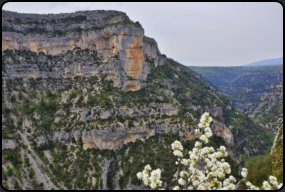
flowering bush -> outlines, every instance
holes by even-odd
[[[226,161],[222,158],[227,156],[228,154],[225,146],[221,146],[217,151],[212,147],[202,147],[203,143],[208,143],[209,139],[212,135],[212,132],[209,126],[213,119],[209,115],[209,113],[204,113],[201,118],[198,127],[200,128],[195,129],[195,133],[199,136],[200,141],[197,141],[194,148],[189,153],[189,159],[183,157],[183,147],[180,142],[176,140],[171,146],[174,155],[178,157],[178,158],[175,164],[183,167],[179,174],[180,178],[179,177],[178,182],[179,186],[175,186],[173,190],[187,189],[190,190],[215,190],[220,189],[227,190],[231,190],[235,189],[235,185],[236,179],[231,175],[227,179],[225,174],[230,174],[231,170],[229,163],[225,162]],[[137,174],[138,179],[143,180],[144,184],[151,187],[153,189],[161,189],[162,184],[161,177],[161,171],[162,170],[158,169],[151,171],[152,169],[150,165],[146,165],[143,171],[138,173]],[[280,189],[283,185],[282,183],[278,185],[277,180],[274,176],[269,176],[269,182],[265,181],[263,183],[263,189]],[[253,185],[247,180],[246,185],[250,190],[259,190],[259,188]],[[241,174],[246,182],[247,169],[243,167]],[[205,168],[198,168],[198,166],[201,167],[201,165]]]

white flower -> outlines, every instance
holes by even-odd
[[[232,182],[236,182],[236,179],[231,175],[230,174],[229,178]]]
[[[200,181],[196,180],[194,182],[193,180],[193,185],[196,186],[200,183],[198,182]]]
[[[200,136],[200,140],[206,143],[208,143],[209,140],[208,139],[206,136],[206,134],[205,136],[204,134]]]
[[[251,182],[247,181],[249,182],[246,182],[246,185],[249,187],[252,185]]]
[[[212,132],[210,131],[208,132],[207,133],[206,131],[205,136],[208,138],[212,136]]]
[[[204,134],[200,136],[200,140],[204,141],[206,138],[207,140],[207,138]]]
[[[215,152],[214,148],[212,147],[210,147],[209,150],[211,153]]]
[[[156,188],[156,183],[152,182],[150,186],[152,189],[155,188]]]
[[[182,152],[178,150],[174,150],[173,153],[176,157],[177,156],[182,157],[183,156]]]
[[[187,188],[190,190],[192,190],[195,189],[191,186]]]
[[[272,181],[277,181],[277,178],[273,176],[269,176],[269,180]]]
[[[212,122],[212,117],[209,117],[209,123]]]
[[[205,128],[205,133],[208,132],[212,131],[211,130],[211,129],[212,128],[209,127]]]
[[[246,168],[242,168],[241,176],[242,175],[245,179],[247,176],[247,169]]]
[[[194,130],[195,134],[199,135],[197,134],[201,134],[200,129],[196,129]]]
[[[178,165],[178,162],[176,160],[175,164]]]
[[[250,188],[252,190],[259,190],[259,188],[253,185],[251,185]]]
[[[149,164],[148,163],[145,167],[145,170],[150,170],[148,171],[152,170]]]
[[[276,185],[277,187],[278,183],[277,181],[271,181],[271,185],[272,183],[275,187]]]
[[[201,147],[202,143],[198,141],[195,142],[195,147],[198,147],[196,148]]]
[[[225,179],[223,182],[223,185],[226,186],[230,184],[230,180],[229,179]]]
[[[221,171],[220,170],[217,174],[219,178],[223,178],[224,177],[224,173]]]
[[[178,182],[180,185],[184,185],[185,184],[185,180],[181,178],[178,180]]]
[[[234,184],[230,183],[227,187],[228,190],[234,190],[235,186]]]
[[[181,171],[180,174],[181,177],[186,177],[190,175],[185,171]]]
[[[175,190],[179,190],[181,189],[177,186],[176,186],[172,189]]]
[[[137,175],[138,179],[142,179],[143,175],[142,172],[138,172]]]
[[[175,140],[174,143],[171,144],[172,150],[183,150],[183,146],[182,145],[179,141]]]
[[[194,160],[198,160],[199,156],[193,153],[190,155],[190,159]]]
[[[283,183],[280,183],[277,188],[280,189],[283,185]]]
[[[226,147],[224,146],[220,146],[220,151],[222,152],[226,151]]]
[[[263,184],[263,188],[266,190],[271,190],[271,185],[267,182],[269,181],[264,181]]]
[[[198,128],[204,128],[209,127],[209,125],[212,120],[212,119],[213,118],[209,117],[209,113],[205,112],[201,117],[200,122],[198,126],[200,127]]]
[[[269,176],[269,179],[270,183],[274,185],[275,186],[277,186],[278,185],[277,178],[273,176]]]
[[[187,164],[188,166],[188,160],[186,159],[182,159],[181,163],[186,166]]]
[[[201,184],[202,185],[200,185],[196,188],[199,190],[205,190],[205,186]]]

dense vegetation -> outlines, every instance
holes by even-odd
[[[248,179],[255,185],[261,187],[263,182],[263,181],[267,180],[270,175],[272,175],[276,177],[278,181],[278,183],[283,183],[283,140],[281,136],[283,137],[283,125],[279,128],[279,132],[277,136],[276,143],[272,150],[272,153],[269,155],[258,156],[248,160],[245,165],[247,168],[249,173],[248,174]]]
[[[53,134],[62,132],[69,133],[76,130],[101,130],[109,128],[114,132],[122,128],[128,130],[138,126],[145,126],[152,131],[162,124],[175,125],[181,131],[189,131],[195,127],[203,111],[217,107],[223,112],[213,120],[225,123],[226,127],[233,126],[231,130],[234,136],[236,146],[226,147],[236,154],[244,153],[245,148],[255,154],[263,154],[272,143],[272,139],[267,132],[246,116],[237,112],[235,108],[229,109],[230,103],[226,97],[216,93],[199,78],[186,67],[171,59],[166,58],[164,64],[155,68],[152,60],[146,58],[151,70],[146,82],[147,86],[137,91],[124,92],[119,88],[113,86],[114,82],[103,76],[64,78],[41,78],[24,80],[19,78],[2,81],[2,114],[3,124],[2,139],[14,140],[20,145],[14,150],[4,150],[1,155],[6,158],[3,165],[3,178],[18,178],[19,183],[14,182],[14,188],[20,187],[24,180],[32,183],[31,189],[43,189],[43,184],[36,181],[36,168],[49,177],[57,189],[103,189],[103,174],[107,175],[107,185],[108,189],[125,188],[131,183],[137,185],[142,184],[135,175],[147,163],[154,167],[158,167],[164,170],[163,177],[169,188],[174,185],[175,180],[171,177],[177,170],[173,166],[175,159],[170,149],[170,144],[175,140],[182,139],[176,134],[156,134],[145,140],[126,143],[119,150],[101,150],[97,148],[83,150],[83,140],[74,137],[62,138],[53,138]],[[24,57],[26,61],[34,61],[38,66],[40,71],[52,71],[56,61],[68,66],[68,59],[80,55],[90,59],[83,60],[99,66],[104,64],[94,51],[86,49],[75,48],[74,50],[55,56],[23,50],[6,50],[4,58],[5,65],[21,64],[20,57]],[[233,174],[237,179],[239,163],[229,157],[225,160],[230,162]],[[223,139],[217,137],[208,144],[215,147],[226,145]],[[165,106],[179,112],[169,116],[163,111]],[[194,141],[184,141],[183,145],[189,150],[193,148]],[[109,171],[105,173],[105,164],[111,160]],[[46,138],[47,142],[39,143],[38,137]],[[34,161],[39,162],[38,157],[43,164],[38,166]],[[7,166],[8,161],[12,163],[13,168]],[[106,118],[103,114],[110,114]],[[10,57],[13,62],[8,62]]]

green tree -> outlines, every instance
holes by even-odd
[[[132,120],[129,120],[128,123],[128,127],[134,127],[134,124]]]
[[[9,167],[7,171],[7,174],[10,176],[12,176],[14,169]]]
[[[16,100],[16,96],[13,94],[11,97],[11,101],[13,104]]]
[[[32,98],[36,98],[37,96],[36,92],[34,91],[33,90],[30,94],[30,95]]]
[[[18,95],[18,100],[24,99],[23,98],[23,96],[21,90]]]
[[[32,178],[35,174],[34,170],[35,169],[31,168],[29,170],[29,177]]]

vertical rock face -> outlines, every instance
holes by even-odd
[[[233,135],[229,128],[228,128],[222,123],[215,121],[214,122],[212,126],[213,134],[221,137],[229,144],[232,145],[234,145],[234,142]]]
[[[61,63],[57,63],[50,71],[48,76],[57,77],[62,77],[87,76],[93,76],[105,74],[110,79],[114,80],[114,86],[120,87],[125,91],[135,91],[141,89],[145,80],[150,72],[150,65],[144,60],[147,58],[154,62],[155,67],[163,64],[164,59],[160,54],[157,44],[154,39],[144,37],[144,30],[138,22],[134,23],[127,17],[125,13],[114,11],[90,11],[65,14],[52,14],[48,15],[30,14],[23,14],[12,12],[2,11],[2,55],[4,50],[29,50],[36,53],[42,52],[47,55],[58,56],[78,48],[92,50],[96,51],[97,56],[96,60],[100,61],[100,66],[95,69],[85,70],[87,62],[76,64],[74,58],[65,58],[64,61],[68,62],[72,65],[63,67]],[[45,77],[44,72],[35,65],[24,68],[16,73],[13,66],[10,65],[8,60],[7,71],[4,77],[12,78],[19,77],[32,78]],[[20,58],[20,63],[13,62],[13,64],[19,64],[22,66],[26,64],[36,64],[36,61],[28,62]],[[111,58],[115,58],[116,62]],[[33,70],[28,70],[33,67]],[[60,71],[63,71],[64,75]]]

